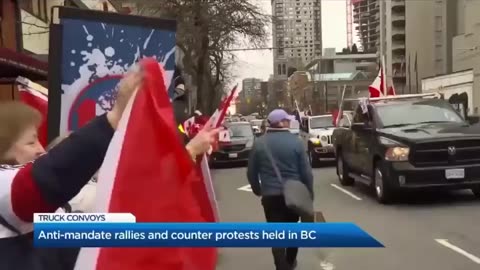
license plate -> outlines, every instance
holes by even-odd
[[[465,173],[464,169],[447,169],[445,172],[446,179],[461,179],[465,178]]]
[[[238,156],[238,154],[236,153],[231,153],[227,156],[229,156],[229,158],[237,158]]]

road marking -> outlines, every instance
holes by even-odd
[[[237,189],[237,190],[249,192],[253,192],[251,187],[250,185],[247,185],[243,186]]]
[[[478,264],[480,264],[480,258],[454,245],[448,242],[448,239],[435,239],[435,241],[444,246],[466,257],[474,262]]]
[[[335,184],[331,184],[331,186],[340,191],[348,195],[354,199],[359,201],[363,199],[357,196],[351,192]]]

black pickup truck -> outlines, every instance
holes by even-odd
[[[389,203],[398,194],[406,190],[433,189],[471,189],[476,197],[480,197],[480,128],[468,124],[452,107],[446,100],[436,98],[417,97],[405,99],[391,99],[365,100],[359,104],[352,121],[336,129],[332,136],[332,142],[335,150],[337,174],[342,185],[353,185],[356,180],[371,187],[380,203]]]

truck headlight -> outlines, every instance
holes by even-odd
[[[321,139],[321,141],[327,141],[327,137],[326,136],[322,136]]]
[[[409,152],[410,149],[407,147],[390,147],[389,149],[388,147],[385,156],[385,160],[390,161],[406,161],[408,160]]]
[[[317,145],[321,145],[321,141],[317,138],[311,138],[310,141],[312,144]]]

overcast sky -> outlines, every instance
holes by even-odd
[[[346,0],[322,0],[322,32],[323,48],[330,48],[335,47],[339,51],[346,46],[347,41],[346,32]],[[273,73],[273,63],[272,52],[268,50],[261,51],[245,51],[236,53],[237,59],[237,63],[234,68],[235,73],[238,75],[237,82],[241,83],[242,79],[252,77],[268,80],[269,75]],[[271,14],[271,0],[251,0],[260,6],[266,13]],[[272,43],[270,39],[267,47],[271,47]]]

